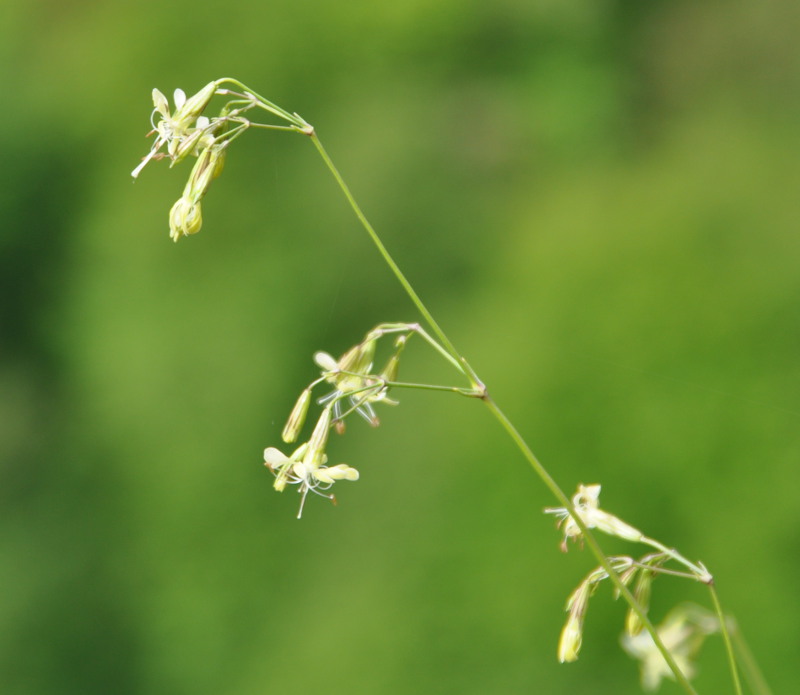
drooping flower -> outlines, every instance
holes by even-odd
[[[149,161],[167,156],[175,163],[204,144],[203,140],[212,137],[215,125],[201,115],[216,91],[217,81],[208,83],[205,87],[188,99],[182,89],[176,89],[174,93],[175,112],[171,113],[167,99],[158,89],[153,89],[152,95],[154,107],[151,118],[152,130],[157,136],[150,151],[131,173],[135,179]],[[167,148],[167,154],[159,152],[165,144]]]
[[[334,390],[319,400],[320,404],[332,403],[334,414],[337,421],[337,426],[341,424],[341,420],[350,410],[354,410],[372,426],[378,426],[380,422],[372,405],[380,401],[394,406],[397,402],[387,398],[386,377],[372,374],[373,360],[375,349],[375,339],[369,339],[346,352],[338,361],[326,352],[317,352],[314,356],[314,360],[321,369],[325,380],[334,386]],[[345,400],[349,405],[349,411],[344,411],[341,405]]]
[[[606,533],[634,542],[642,541],[643,535],[638,529],[631,526],[617,517],[599,508],[599,496],[601,488],[600,484],[586,485],[581,484],[571,500],[576,512],[588,529],[596,528]],[[579,539],[582,535],[581,529],[568,510],[562,506],[558,508],[545,508],[545,513],[557,515],[558,519],[558,526],[563,532],[562,550],[566,551],[568,539]]]
[[[693,661],[706,636],[718,630],[718,622],[715,617],[693,606],[682,606],[673,610],[657,628],[658,635],[682,673],[690,680],[695,674],[695,667]],[[658,688],[663,678],[674,679],[674,675],[661,652],[656,646],[649,632],[643,630],[634,635],[625,632],[621,639],[623,648],[631,656],[640,661],[641,675],[641,683],[644,690],[653,691]]]
[[[265,464],[276,477],[274,485],[276,490],[283,491],[287,484],[299,486],[298,491],[302,497],[297,519],[301,518],[308,491],[335,501],[333,494],[324,494],[336,481],[343,480],[355,481],[359,479],[359,471],[345,464],[338,464],[334,466],[326,466],[327,460],[324,450],[330,425],[330,410],[326,408],[309,441],[303,444],[288,457],[279,450],[273,447],[265,449],[264,456]]]

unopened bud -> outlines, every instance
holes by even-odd
[[[202,220],[201,207],[199,201],[193,202],[184,195],[172,206],[169,217],[170,227],[170,237],[177,242],[180,237],[197,233],[202,228]]]
[[[284,442],[290,443],[296,441],[297,437],[305,422],[311,398],[311,390],[307,387],[301,394],[296,403],[282,432],[282,438]]]
[[[582,642],[582,620],[571,613],[562,630],[558,647],[558,658],[561,663],[573,662],[577,660]]]
[[[211,182],[220,172],[224,163],[224,158],[225,150],[218,146],[210,146],[203,150],[199,155],[190,175],[184,194],[192,200],[197,201],[201,199],[206,193]]]
[[[331,410],[328,406],[323,411],[308,442],[308,447],[305,453],[304,462],[312,466],[317,467],[323,463],[330,425],[331,417]]]
[[[216,91],[217,85],[216,80],[208,84],[187,100],[182,90],[176,90],[174,97],[177,110],[174,116],[174,120],[184,127],[189,127],[205,109]]]
[[[377,341],[375,338],[371,338],[362,343],[358,361],[356,367],[355,371],[360,374],[365,374],[370,371],[374,358]]]
[[[391,382],[396,381],[399,367],[399,355],[394,353],[390,358],[380,375],[383,380],[387,382]]]
[[[589,599],[592,592],[592,581],[588,578],[583,581],[570,596],[567,602],[566,609],[569,614],[561,633],[558,648],[558,658],[561,663],[576,661],[582,644],[582,630]]]
[[[357,345],[346,352],[339,360],[337,364],[337,369],[344,372],[350,372],[357,373],[357,368],[360,358],[360,356],[362,345]]]
[[[633,594],[637,602],[646,613],[649,609],[652,583],[654,577],[654,573],[648,570],[642,569],[638,575],[636,583],[634,587]],[[629,608],[626,615],[625,626],[625,632],[632,637],[640,633],[644,626],[641,618],[637,612]]]

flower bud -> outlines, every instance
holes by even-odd
[[[308,442],[308,447],[303,458],[304,462],[312,466],[317,467],[323,463],[330,425],[331,417],[331,410],[328,406],[323,411]]]
[[[219,160],[224,160],[224,152],[223,148],[211,146],[201,151],[190,175],[184,194],[194,201],[200,200],[206,193],[211,182],[218,174],[222,168],[222,164]]]
[[[282,438],[284,442],[290,443],[296,441],[297,437],[305,422],[311,398],[311,390],[307,387],[301,394],[296,403],[282,432]]]
[[[201,229],[202,223],[201,207],[198,201],[193,202],[185,196],[181,196],[171,209],[169,217],[170,227],[170,237],[177,242],[180,237],[197,233]]]
[[[570,614],[567,621],[562,630],[558,647],[558,658],[560,663],[568,663],[576,661],[582,644],[582,622],[577,616]]]
[[[582,644],[582,631],[589,598],[592,592],[591,580],[584,580],[568,598],[566,609],[569,613],[568,618],[562,630],[558,647],[558,658],[561,663],[576,661]]]
[[[646,613],[649,609],[651,592],[652,581],[654,577],[654,573],[648,570],[642,569],[639,573],[634,587],[633,594],[637,602]],[[625,624],[625,633],[632,637],[640,633],[644,626],[639,615],[636,612],[629,608],[626,615]]]
[[[380,375],[383,380],[387,382],[391,382],[396,381],[399,367],[399,361],[400,359],[398,354],[393,354],[390,358]]]
[[[174,97],[177,111],[174,115],[174,121],[181,126],[185,128],[189,128],[197,118],[204,110],[215,93],[217,86],[216,81],[212,81],[191,97],[186,99],[185,94],[180,90],[176,90]],[[154,103],[156,97],[154,89]]]

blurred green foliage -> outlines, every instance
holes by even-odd
[[[0,264],[0,690],[16,694],[413,693],[638,693],[637,669],[617,647],[624,609],[600,592],[591,605],[582,660],[562,667],[554,659],[564,599],[593,563],[584,552],[558,553],[558,535],[540,510],[553,502],[477,402],[410,393],[375,432],[355,422],[330,454],[361,469],[362,481],[339,491],[338,509],[315,498],[297,523],[295,494],[275,495],[260,452],[275,444],[295,397],[316,372],[310,356],[317,348],[339,354],[378,321],[416,320],[411,307],[361,232],[309,143],[299,136],[251,133],[233,147],[225,173],[205,199],[203,232],[174,246],[167,236],[167,211],[182,189],[189,167],[150,166],[133,187],[128,173],[146,152],[150,90],[197,89],[215,77],[236,76],[314,125],[364,208],[426,301],[565,489],[602,481],[603,506],[710,567],[777,693],[792,691],[798,645],[800,390],[800,167],[800,8],[795,0],[708,2],[402,0],[394,3],[55,2],[7,0],[0,11],[0,69],[3,78]],[[710,641],[696,686],[704,694],[728,691],[721,644]],[[685,598],[706,602],[703,590],[664,579],[655,586],[656,615]],[[404,378],[440,378],[420,343],[409,348]]]

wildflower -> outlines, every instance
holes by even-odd
[[[702,614],[690,607],[679,607],[671,612],[657,629],[658,635],[682,673],[690,680],[695,674],[693,660],[707,635],[716,631],[718,624],[713,616]],[[621,640],[624,650],[641,663],[641,683],[644,690],[653,691],[657,689],[664,677],[674,679],[674,674],[654,642],[649,632],[642,631],[635,635],[625,633]]]
[[[387,390],[384,377],[371,374],[375,347],[375,339],[369,339],[348,351],[337,361],[329,353],[317,352],[314,356],[314,361],[322,370],[323,378],[334,386],[334,390],[319,400],[320,404],[332,403],[334,414],[337,421],[337,429],[341,430],[341,419],[353,409],[375,428],[380,423],[372,404],[381,401],[394,406],[396,402],[386,397]],[[350,403],[350,410],[343,412],[341,403],[345,399]]]
[[[579,485],[577,493],[572,498],[573,508],[588,529],[597,528],[606,533],[634,542],[641,541],[644,537],[641,532],[613,515],[599,508],[599,496],[602,485],[595,484],[587,486]],[[562,550],[566,552],[568,539],[579,539],[582,535],[582,531],[568,510],[563,508],[545,508],[545,513],[554,514],[559,518],[558,525],[564,533],[564,539],[561,545]]]
[[[334,494],[324,494],[334,483],[340,480],[355,481],[359,479],[359,471],[345,464],[340,464],[330,467],[326,466],[327,458],[324,452],[331,419],[330,408],[326,408],[316,426],[309,441],[303,444],[288,457],[279,450],[272,447],[265,449],[264,455],[265,465],[277,476],[274,485],[276,490],[283,491],[287,484],[299,484],[298,491],[302,497],[297,519],[301,518],[308,491],[335,501]]]
[[[200,116],[217,90],[217,82],[211,82],[189,99],[181,89],[176,89],[174,93],[175,112],[171,114],[167,98],[157,89],[153,89],[152,95],[154,108],[151,118],[153,129],[152,133],[158,133],[150,151],[131,174],[135,179],[150,160],[165,157],[160,151],[163,146],[167,144],[167,154],[175,163],[188,154],[198,145],[202,144],[201,140],[206,136],[210,137],[215,124]]]

